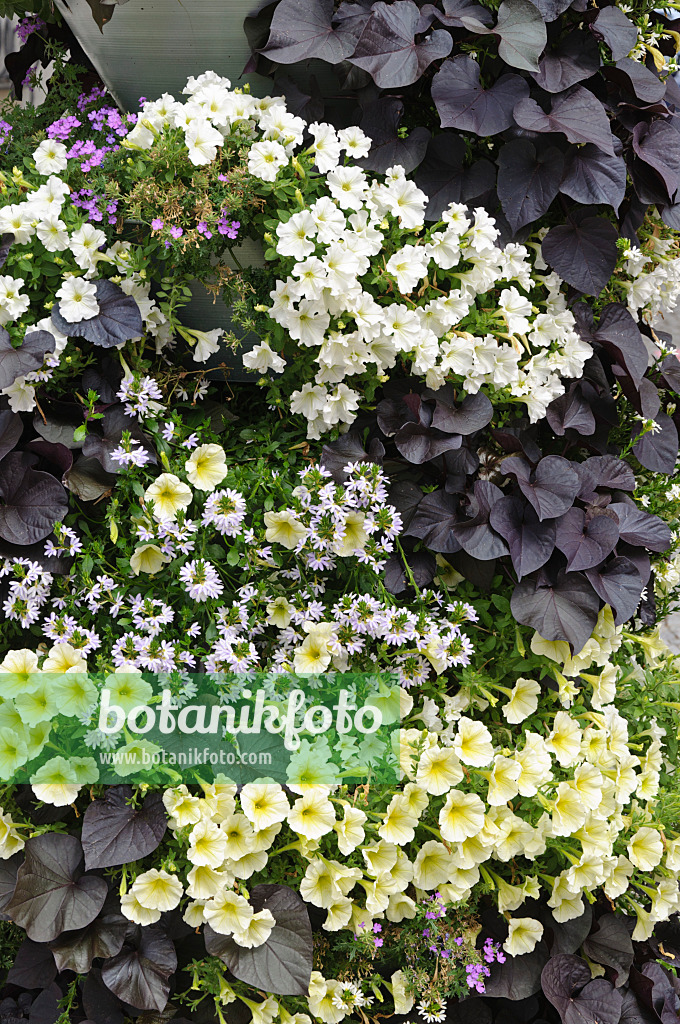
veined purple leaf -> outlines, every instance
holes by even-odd
[[[678,452],[678,431],[672,419],[664,413],[658,411],[654,417],[656,426],[654,432],[648,432],[641,436],[634,446],[633,451],[637,459],[645,468],[657,473],[670,475],[674,473]],[[636,424],[633,429],[633,436],[640,434],[642,430],[642,424]]]
[[[581,436],[591,436],[595,431],[596,423],[591,404],[586,397],[586,393],[589,398],[596,397],[595,391],[586,381],[572,382],[568,391],[551,402],[546,411],[546,418],[550,426],[558,436],[564,436],[567,429],[576,430]]]
[[[616,244],[618,237],[617,229],[608,220],[598,217],[588,217],[578,223],[571,219],[565,224],[552,227],[542,242],[542,253],[545,260],[566,282],[585,294],[598,295],[609,280],[615,268],[618,256]]]
[[[609,561],[606,565],[586,570],[585,575],[600,598],[611,607],[614,613],[616,625],[620,625],[634,615],[638,607],[645,582],[639,569],[629,557],[619,555]]]
[[[65,931],[72,931],[89,925],[102,909],[107,893],[107,883],[94,875],[83,874],[82,865],[83,857],[81,844],[75,836],[52,833],[47,833],[28,840],[25,850],[25,861],[18,872],[16,889],[7,909],[10,918],[27,932],[28,937],[37,942],[51,941]]]
[[[275,9],[267,45],[260,52],[271,60],[284,64],[291,64],[314,57],[332,64],[339,63],[351,54],[354,46],[352,35],[341,27],[336,31],[332,26],[333,0],[281,0]]]
[[[626,502],[612,503],[609,507],[617,516],[619,520],[619,529],[621,540],[634,546],[643,547],[655,552],[662,552],[668,549],[673,541],[670,529],[659,517],[643,511],[633,504]]]
[[[500,150],[497,189],[502,208],[514,232],[545,214],[559,191],[563,168],[563,155],[555,146],[539,150],[531,140],[519,138],[506,142]]]
[[[622,1007],[622,997],[609,981],[601,978],[592,980],[586,961],[579,957],[567,954],[559,954],[550,959],[543,970],[541,980],[544,994],[558,1011],[564,1024],[619,1024]],[[584,977],[587,969],[588,977]]]
[[[55,338],[51,333],[40,330],[27,332],[21,345],[15,349],[12,345],[9,334],[4,328],[0,327],[0,390],[10,387],[17,378],[40,368],[43,364],[45,355],[54,351],[55,345]]]
[[[660,119],[649,124],[643,121],[636,125],[633,131],[633,149],[637,156],[660,176],[671,200],[675,194],[680,183],[680,134],[671,126]]]
[[[532,77],[541,88],[551,93],[559,93],[580,82],[590,78],[597,73],[601,63],[598,46],[591,34],[572,30],[566,37],[561,40],[556,48],[546,52],[539,64],[539,70],[532,73]]]
[[[438,220],[450,203],[462,201],[464,176],[464,161],[466,153],[465,143],[458,133],[451,131],[443,131],[430,139],[424,161],[420,165],[415,176],[416,185],[429,196],[429,202],[424,215],[427,220]]]
[[[634,491],[636,486],[635,476],[629,465],[621,459],[611,455],[594,456],[577,465],[576,469],[580,480],[580,487],[577,496],[586,500],[591,500],[591,495],[600,487],[604,487],[614,490]]]
[[[627,308],[620,303],[611,303],[604,308],[596,329],[593,333],[593,338],[625,368],[636,386],[640,384],[649,365],[649,356],[638,326]]]
[[[600,607],[600,600],[587,579],[580,573],[567,573],[561,570],[556,574],[549,573],[544,568],[525,578],[516,586],[511,599],[511,612],[518,622],[536,629],[541,637],[547,640],[563,640],[568,642],[575,655],[581,650],[592,634]]]
[[[619,538],[619,531],[617,521],[605,512],[590,517],[580,508],[572,506],[557,522],[556,545],[567,557],[567,572],[589,569],[599,565],[614,549]]]
[[[507,542],[514,569],[519,579],[540,568],[546,563],[554,551],[556,530],[554,519],[540,522],[532,506],[517,497],[503,496],[491,509],[490,524]]]
[[[540,520],[557,518],[565,513],[571,506],[579,488],[579,478],[569,461],[559,456],[547,456],[540,461],[534,470],[524,458],[512,456],[503,460],[500,467],[502,474],[514,476],[521,491],[534,508]]]
[[[635,26],[617,6],[611,6],[601,9],[596,19],[592,24],[592,29],[610,47],[613,61],[618,61],[626,57],[635,46],[637,42],[637,30]]]
[[[136,1009],[162,1011],[166,1006],[170,990],[170,977],[177,969],[177,958],[174,945],[161,926],[151,925],[136,930],[133,948],[125,947],[118,955],[105,961],[102,966],[102,980],[109,990]]]
[[[22,452],[12,452],[0,462],[0,538],[24,547],[46,538],[52,531],[54,524],[63,520],[68,511],[68,500],[64,488],[53,475],[33,469],[37,456]]]
[[[530,71],[537,71],[539,58],[545,47],[547,40],[547,31],[541,12],[528,0],[504,0],[499,7],[497,25],[490,31],[499,38],[498,54],[500,58],[512,67]]]
[[[470,435],[486,426],[492,420],[493,406],[487,396],[480,392],[466,396],[458,407],[448,403],[441,390],[434,392],[425,391],[423,397],[436,399],[435,411],[431,423],[432,427],[448,433],[454,433],[464,435]]]
[[[407,461],[413,464],[419,465],[436,458],[450,450],[460,448],[463,438],[459,435],[439,436],[435,430],[415,423],[406,423],[394,436],[394,441],[397,448]]]
[[[81,337],[102,348],[112,348],[128,340],[141,336],[145,330],[138,304],[132,296],[126,295],[120,287],[110,280],[102,279],[96,283],[96,296],[99,307],[99,314],[89,319],[74,323],[69,322],[62,316],[59,303],[55,304],[51,312],[51,319],[58,330],[71,337]]]
[[[608,117],[602,104],[589,90],[580,85],[576,85],[553,98],[550,113],[545,113],[536,101],[530,98],[522,99],[513,110],[516,123],[527,130],[542,133],[558,132],[565,135],[571,143],[594,143],[600,150],[614,156],[613,139]]]
[[[0,410],[0,461],[15,448],[23,432],[23,424],[20,416],[8,409]]]
[[[433,551],[440,553],[454,553],[462,549],[462,545],[453,533],[453,527],[458,520],[458,500],[441,489],[427,494],[420,503],[417,512],[404,535],[419,538]]]
[[[614,973],[616,989],[620,987],[628,980],[629,971],[634,959],[633,946],[629,931],[621,918],[613,913],[608,913],[601,916],[597,921],[593,930],[586,940],[584,946],[584,952],[590,960],[611,968]]]
[[[391,166],[399,163],[408,174],[417,167],[423,159],[430,139],[430,130],[420,126],[413,128],[405,138],[400,135],[400,125],[404,108],[403,102],[394,96],[381,96],[380,100],[367,106],[361,120],[360,127],[372,139],[372,146],[368,157],[356,162],[363,168],[383,173]]]
[[[416,81],[433,61],[447,57],[454,45],[449,31],[435,30],[421,41],[416,42],[416,35],[422,32],[420,11],[413,0],[394,0],[390,5],[379,0],[373,4],[349,61],[369,73],[379,88],[396,88],[409,85]]]
[[[555,21],[571,4],[572,0],[536,0],[535,5],[545,21],[549,23]]]
[[[625,88],[630,88],[638,99],[647,104],[653,104],[663,100],[666,90],[666,85],[655,74],[639,61],[625,57],[616,63],[615,67],[607,66],[604,71],[605,77]]]
[[[494,506],[502,497],[502,491],[490,481],[475,481],[473,494],[469,497],[468,506],[452,528],[452,532],[465,552],[472,557],[481,561],[489,561],[508,553],[508,548],[503,538],[492,529],[489,524],[491,512]]]
[[[480,82],[480,69],[478,63],[465,55],[459,55],[445,61],[433,79],[431,91],[433,100],[439,113],[442,127],[456,128],[460,131],[469,131],[481,136],[493,136],[512,126],[514,108],[524,97],[528,96],[529,88],[525,80],[519,76],[510,74],[501,76],[490,88],[484,89]]]
[[[467,27],[470,19],[474,19],[486,27],[490,27],[493,23],[493,18],[490,11],[473,0],[442,0],[443,11],[431,4],[424,5],[421,9],[422,14],[430,14],[443,24],[451,27],[462,28]]]
[[[612,206],[617,213],[625,195],[626,179],[626,167],[623,158],[617,155],[611,156],[602,152],[595,144],[590,143],[583,146],[573,146],[566,158],[564,173],[560,187],[560,191],[580,203],[587,205],[606,204]]]

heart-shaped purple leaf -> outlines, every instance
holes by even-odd
[[[511,74],[503,75],[489,88],[483,88],[480,82],[480,68],[478,63],[465,55],[458,55],[445,61],[432,80],[431,94],[439,114],[442,127],[456,128],[460,131],[469,131],[481,136],[492,136],[504,131],[513,124],[513,109],[528,94],[529,88],[524,78]]]
[[[564,224],[551,228],[542,243],[542,254],[544,259],[561,277],[575,288],[587,294],[598,295],[608,282],[615,268],[618,257],[617,242],[618,232],[611,222],[601,217],[589,217],[579,222],[571,220]]]
[[[599,598],[586,578],[581,573],[567,573],[561,570],[555,575],[542,569],[537,573],[524,578],[516,587],[511,598],[511,611],[517,622],[534,628],[546,641],[562,640],[567,642],[575,654],[581,650],[592,634],[600,607]]]
[[[585,570],[597,566],[613,551],[619,538],[619,530],[616,520],[605,513],[589,516],[579,507],[571,507],[557,522],[556,545],[567,557],[567,571]]]
[[[26,546],[44,539],[51,533],[55,523],[62,521],[68,511],[68,498],[63,486],[56,478],[47,473],[35,470],[32,465],[37,461],[37,456],[14,451],[0,462],[0,537],[17,545]]]
[[[56,342],[54,336],[48,332],[40,330],[27,332],[21,345],[16,348],[12,346],[9,334],[5,329],[0,327],[0,390],[10,387],[18,377],[23,376],[27,373],[39,369],[43,364],[45,355],[54,351]]]
[[[556,530],[554,519],[540,522],[532,506],[517,497],[505,496],[498,501],[491,510],[490,524],[507,542],[514,569],[519,579],[540,568],[546,563],[554,551]]]
[[[81,337],[102,348],[111,348],[142,335],[144,331],[144,325],[138,304],[132,296],[126,295],[118,285],[108,280],[98,280],[96,287],[96,296],[100,312],[92,318],[74,323],[68,321],[61,315],[59,303],[52,308],[51,318],[58,330],[71,337]]]

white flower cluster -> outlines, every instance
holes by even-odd
[[[0,207],[0,232],[13,232],[16,245],[42,245],[47,251],[68,254],[62,282],[55,292],[61,315],[67,322],[76,324],[100,314],[95,277],[99,275],[101,263],[118,271],[117,281],[125,294],[133,296],[139,306],[146,332],[155,338],[158,351],[172,341],[166,318],[150,295],[150,284],[131,268],[131,243],[117,242],[105,249],[106,234],[88,222],[83,223],[74,208],[64,211],[70,187],[56,175],[52,175],[21,202]],[[42,367],[18,377],[0,393],[8,397],[11,409],[16,412],[26,412],[35,409],[35,384],[50,380],[69,339],[48,316],[25,328],[24,335],[45,330],[55,338],[55,349],[46,356]],[[4,274],[0,276],[0,326],[20,318],[30,309],[30,297],[22,292],[25,282],[23,278]],[[77,225],[69,230],[62,216]]]
[[[229,134],[237,128],[248,144],[248,171],[268,183],[302,155],[309,155],[324,180],[324,194],[277,226],[275,245],[278,255],[291,266],[290,275],[277,283],[269,315],[300,348],[314,348],[315,376],[293,395],[291,408],[309,419],[309,436],[315,438],[335,426],[353,422],[360,395],[344,381],[368,370],[382,376],[400,358],[410,360],[412,371],[436,388],[451,376],[461,379],[468,394],[485,386],[504,390],[527,405],[532,421],[541,418],[548,404],[565,390],[561,378],[578,377],[592,349],[578,337],[557,276],[536,277],[526,247],[512,243],[502,250],[496,243],[498,232],[486,211],[452,204],[434,229],[423,230],[427,196],[395,165],[380,182],[347,161],[368,154],[371,142],[358,127],[337,131],[327,123],[307,123],[287,110],[283,96],[259,99],[232,89],[228,80],[208,71],[187,83],[185,104],[167,94],[146,106],[124,144],[149,150],[163,130],[182,128],[190,161],[197,166],[212,163]],[[503,284],[495,315],[478,336],[456,328],[474,307],[476,298]],[[265,340],[243,358],[246,366],[261,372],[284,370],[286,361]],[[306,130],[312,143],[302,150]]]
[[[489,386],[525,403],[532,421],[542,418],[548,404],[565,390],[562,378],[578,377],[593,350],[579,338],[557,275],[535,276],[526,247],[512,243],[503,250],[495,244],[498,232],[487,212],[451,203],[440,225],[423,232],[422,224],[427,198],[405,177],[402,167],[391,168],[382,184],[355,168],[339,167],[328,176],[330,193],[277,227],[276,252],[295,261],[290,276],[277,284],[269,314],[299,346],[314,348],[315,377],[292,395],[291,410],[307,416],[309,437],[316,438],[337,424],[350,424],[355,418],[360,394],[344,382],[370,368],[382,376],[401,359],[409,360],[412,374],[424,376],[429,387],[438,388],[451,378],[459,379],[468,394]],[[487,319],[486,332],[477,336],[459,325],[475,308],[475,299],[502,285],[498,298],[488,300],[496,311]],[[246,365],[260,370],[284,368],[272,361],[268,344],[264,342],[244,358]],[[333,175],[344,179],[349,171],[359,191],[347,199],[333,187]],[[392,217],[399,219],[398,246],[386,260],[383,255],[395,248]]]
[[[628,278],[623,283],[627,296],[628,309],[635,318],[641,316],[650,323],[667,313],[673,312],[680,297],[680,257],[677,250],[677,241],[673,238],[665,239],[652,236],[647,240],[646,248],[650,250],[646,253],[636,246],[632,246],[623,253],[626,261],[623,268]]]

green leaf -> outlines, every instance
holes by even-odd
[[[73,437],[74,441],[79,442],[83,441],[87,435],[87,424],[83,424],[74,429]]]
[[[227,561],[230,566],[236,566],[239,562],[241,557],[238,547],[233,547],[228,550],[227,556]]]

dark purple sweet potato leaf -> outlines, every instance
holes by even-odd
[[[127,802],[133,796],[130,786],[116,786],[108,789],[103,800],[96,800],[89,804],[83,817],[82,840],[87,869],[115,866],[146,857],[158,847],[166,831],[167,818],[160,793],[150,793],[138,808],[131,807]]]
[[[598,295],[609,280],[615,268],[618,256],[616,244],[618,233],[613,224],[602,217],[588,217],[578,223],[572,220],[552,228],[545,237],[542,244],[543,258],[561,277],[575,288],[587,294]]]
[[[528,139],[518,138],[506,142],[500,150],[497,189],[502,208],[514,233],[546,213],[559,190],[563,167],[562,153],[555,147],[539,149]]]
[[[47,833],[28,840],[25,849],[25,861],[18,871],[16,889],[6,911],[14,922],[26,931],[29,938],[36,942],[47,942],[57,938],[62,932],[84,928],[94,920],[103,906],[107,892],[107,883],[97,876],[82,873],[83,852],[79,840],[74,836],[55,833]]]
[[[394,441],[398,450],[409,463],[419,465],[438,457],[450,450],[461,447],[462,439],[461,435],[451,435],[447,437],[440,437],[436,431],[415,423],[406,423],[394,436]]]
[[[433,551],[443,553],[454,553],[461,550],[462,546],[453,533],[453,527],[458,520],[458,500],[441,489],[425,495],[414,517],[404,534],[420,539]]]
[[[311,925],[305,904],[296,891],[283,884],[256,885],[250,893],[250,901],[256,913],[266,908],[272,913],[276,922],[268,940],[261,946],[251,949],[240,947],[231,937],[219,935],[207,926],[204,931],[207,953],[219,957],[238,980],[277,995],[307,995],[313,965],[312,956],[313,945]]]
[[[612,969],[614,974],[615,987],[619,988],[627,982],[630,968],[633,962],[634,954],[630,933],[626,927],[622,918],[612,913],[607,913],[597,920],[593,929],[584,944],[584,952],[590,960]]]
[[[548,456],[540,460],[534,471],[526,460],[512,455],[501,463],[501,473],[514,476],[521,491],[536,511],[539,520],[553,519],[564,514],[571,506],[579,488],[579,478],[569,461],[558,456]]]
[[[665,357],[661,365],[661,374],[665,382],[671,390],[680,395],[680,361],[676,355],[671,353]]]
[[[57,967],[47,944],[34,942],[29,939],[25,939],[17,951],[15,958],[6,978],[6,983],[28,989],[42,989],[47,987],[55,980],[57,973]]]
[[[590,501],[592,496],[599,487],[628,491],[634,491],[636,486],[635,476],[629,465],[621,459],[611,455],[594,456],[576,466],[580,481],[578,496]]]
[[[590,637],[597,620],[600,604],[600,600],[586,578],[579,573],[566,573],[561,569],[556,575],[547,573],[544,568],[537,573],[524,578],[516,587],[511,598],[511,611],[517,621],[533,628],[546,640],[563,640],[568,642],[574,653],[578,653]]]
[[[342,29],[336,31],[332,26],[333,0],[281,0],[274,10],[268,43],[260,52],[271,60],[281,64],[291,64],[313,58],[336,64],[349,57],[353,50],[353,39],[347,31]]]
[[[609,509],[615,513],[619,520],[619,529],[621,540],[634,546],[643,547],[655,552],[661,553],[670,547],[672,540],[670,528],[659,517],[646,512],[627,502],[619,502],[609,505]]]
[[[546,114],[534,99],[526,98],[520,101],[514,109],[514,118],[518,125],[526,130],[542,133],[562,133],[573,143],[591,143],[610,156],[614,156],[613,141],[609,120],[602,104],[588,89],[578,84],[552,98],[550,114]]]
[[[101,979],[101,972],[99,968],[93,967],[88,973],[82,985],[82,997],[84,1012],[98,1024],[123,1024],[125,1016],[122,1011],[122,1004],[118,999],[103,983]]]
[[[10,336],[4,327],[0,327],[0,390],[10,387],[17,378],[40,368],[43,364],[45,355],[54,351],[55,345],[55,337],[50,333],[42,330],[30,331],[26,334],[20,346],[16,348],[12,346]]]
[[[637,156],[660,176],[670,199],[672,200],[680,183],[680,135],[668,122],[657,120],[649,124],[643,120],[633,129],[633,149]]]
[[[51,317],[56,327],[65,334],[71,337],[81,337],[102,348],[113,348],[124,342],[140,336],[144,333],[144,326],[139,307],[133,297],[125,294],[120,286],[109,280],[103,279],[96,283],[96,296],[100,312],[92,318],[73,324],[62,316],[58,302],[52,309]]]
[[[68,511],[68,501],[66,493],[60,482],[50,474],[35,470],[32,465],[37,460],[37,456],[21,452],[12,452],[0,462],[0,538],[23,547],[44,539],[51,533],[55,523],[63,520]]]
[[[416,35],[422,32],[420,11],[413,0],[396,0],[389,4],[377,0],[372,6],[349,61],[369,73],[379,88],[391,89],[409,85],[418,80],[433,61],[445,58],[451,52],[453,41],[449,31],[436,29],[420,41],[416,41]]]
[[[613,60],[618,61],[626,57],[635,46],[637,42],[637,30],[635,26],[617,6],[612,6],[601,9],[592,26],[595,31],[605,42],[609,46]]]
[[[540,568],[546,563],[554,551],[556,530],[554,520],[540,522],[532,506],[517,497],[504,496],[491,509],[490,524],[507,542],[514,569],[519,579]]]
[[[567,556],[567,571],[577,571],[593,568],[601,563],[614,549],[619,538],[618,526],[616,520],[605,513],[589,517],[581,508],[571,507],[557,522],[556,546]]]
[[[636,387],[640,385],[648,366],[649,356],[638,326],[628,309],[620,303],[611,303],[603,309],[597,327],[590,337],[596,341],[626,370]]]
[[[16,853],[12,857],[0,862],[0,920],[8,920],[5,910],[11,900],[16,886],[17,872],[24,859],[22,853]]]
[[[678,433],[675,424],[671,418],[664,413],[658,412],[654,417],[657,430],[645,433],[633,446],[633,452],[641,465],[653,472],[669,475],[674,473],[678,452]],[[637,424],[633,429],[633,436],[637,436],[642,430],[642,424]]]
[[[10,251],[14,243],[15,237],[13,233],[9,232],[7,233],[3,233],[0,237],[0,269],[6,262]]]
[[[490,31],[499,38],[498,51],[500,59],[512,67],[529,71],[537,71],[539,59],[547,43],[547,30],[542,16],[535,6],[528,0],[504,0],[499,7],[497,25]]]
[[[588,383],[579,381],[572,384],[567,392],[552,401],[546,410],[546,418],[550,426],[558,436],[563,436],[567,429],[571,429],[583,436],[590,436],[595,432],[596,422],[591,405],[584,396],[584,389],[589,388]]]
[[[130,921],[121,914],[117,896],[110,896],[99,915],[90,925],[77,931],[64,933],[49,945],[55,963],[59,971],[70,970],[77,974],[86,974],[90,969],[95,958],[107,958],[117,955],[121,950]]]
[[[464,177],[464,163],[466,148],[464,141],[455,131],[443,131],[430,139],[424,161],[418,168],[415,178],[417,186],[425,192],[429,199],[425,214],[426,220],[438,220],[450,203],[462,201]]]
[[[85,501],[97,501],[105,495],[111,493],[116,483],[116,476],[106,472],[103,468],[100,461],[93,457],[80,456],[74,465],[64,474],[62,481],[66,488]]]
[[[558,1011],[563,1024],[618,1024],[622,1007],[622,998],[620,993],[616,991],[611,983],[600,978],[591,981],[590,970],[585,960],[571,954],[559,954],[549,960],[542,972],[541,982],[544,994]]]
[[[467,508],[462,509],[463,513],[452,527],[452,532],[464,551],[473,558],[482,561],[490,561],[508,553],[508,547],[502,537],[493,530],[489,524],[491,512],[494,506],[503,496],[500,488],[488,481],[477,480],[474,485],[473,494],[469,496]]]
[[[453,58],[447,59],[433,78],[431,92],[440,117],[442,127],[471,132],[481,136],[492,136],[506,130],[513,124],[513,109],[524,97],[528,96],[529,88],[525,80],[519,76],[511,74],[501,76],[490,88],[484,89],[480,82],[480,68],[476,61],[464,55],[458,55]]]
[[[539,11],[545,21],[549,23],[555,21],[571,4],[571,0],[536,0],[535,6]]]
[[[443,11],[431,4],[425,4],[421,9],[423,15],[432,16],[448,27],[465,28],[470,22],[471,18],[488,28],[493,24],[493,17],[490,11],[473,0],[442,0]]]
[[[601,63],[598,45],[591,34],[577,31],[572,31],[560,41],[557,47],[547,51],[539,64],[539,71],[531,73],[538,86],[550,93],[559,93],[582,81],[588,79],[597,73]]]
[[[437,392],[425,392],[423,397],[436,399],[436,405],[431,424],[433,428],[449,433],[467,436],[481,429],[490,423],[493,415],[493,407],[488,397],[481,392],[475,394],[467,395],[459,406],[452,405],[442,394],[443,389]]]
[[[404,108],[403,102],[394,96],[382,96],[380,100],[367,106],[360,123],[360,128],[372,139],[372,147],[368,156],[356,162],[363,168],[383,174],[391,165],[400,164],[408,174],[417,167],[423,159],[431,136],[428,129],[420,126],[415,127],[404,137],[400,130],[400,125]]]
[[[626,167],[622,156],[610,156],[591,143],[584,146],[576,146],[572,147],[565,161],[564,173],[560,187],[561,192],[578,202],[587,205],[607,204],[612,206],[617,213],[625,195],[626,179]]]
[[[662,100],[666,91],[666,86],[664,82],[641,62],[625,57],[616,63],[615,67],[607,67],[605,73],[606,77],[624,88],[630,88],[638,99],[647,104],[655,104]]]
[[[104,984],[123,1001],[140,1010],[150,1010],[162,1011],[167,1004],[170,988],[170,977],[177,969],[177,957],[173,943],[160,926],[152,925],[137,930],[135,948],[125,949],[116,956],[104,962],[101,975]]]
[[[517,1002],[528,999],[541,990],[541,974],[548,958],[547,946],[541,941],[532,952],[517,957],[507,957],[503,965],[495,965],[491,972],[491,977],[485,981],[485,998],[502,998]],[[465,1006],[466,1002],[457,1005]]]
[[[406,553],[406,561],[417,587],[423,588],[429,585],[435,577],[437,569],[435,557],[428,551],[422,551]],[[383,576],[385,586],[389,593],[397,595],[405,592],[412,585],[400,554],[392,554],[386,563]]]
[[[20,416],[8,409],[0,410],[0,461],[15,448],[23,432],[23,424]]]

